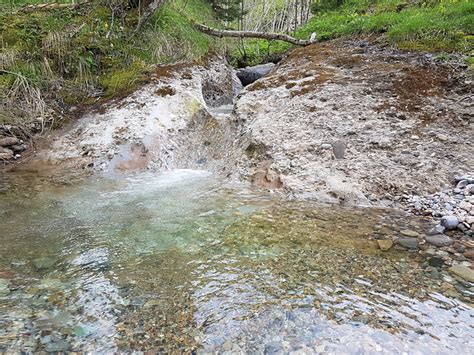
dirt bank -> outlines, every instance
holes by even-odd
[[[212,115],[208,112],[214,107],[233,104],[233,100],[240,84],[232,69],[224,60],[217,58],[206,65],[178,65],[158,68],[148,83],[127,97],[106,103],[92,109],[81,118],[62,130],[51,133],[43,147],[19,169],[33,166],[44,165],[57,169],[118,172],[148,170],[160,171],[176,168],[192,168],[219,171],[226,168],[221,162],[228,161],[227,154],[236,150],[226,146],[233,143],[235,135],[234,126],[226,120],[220,121],[219,115]]]
[[[246,88],[238,100],[236,110],[249,144],[240,167],[259,184],[281,186],[289,195],[301,198],[314,198],[353,204],[368,204],[392,206],[405,194],[429,194],[449,186],[455,175],[474,170],[474,159],[472,149],[473,130],[472,99],[472,83],[462,68],[436,62],[433,56],[405,53],[376,47],[367,42],[338,40],[295,50],[267,77]]]
[[[105,104],[91,111],[62,131],[51,133],[46,145],[19,167],[23,169],[51,169],[57,173],[61,171],[90,172],[101,171],[116,174],[126,171],[182,169],[186,168],[207,170],[229,178],[249,181],[262,188],[280,192],[285,197],[345,204],[403,208],[412,213],[435,217],[432,230],[408,229],[396,234],[387,233],[383,225],[377,237],[380,250],[387,250],[393,247],[425,253],[432,268],[451,266],[453,276],[467,281],[474,279],[470,260],[474,259],[474,184],[472,82],[466,70],[455,63],[438,63],[433,56],[404,53],[387,48],[382,49],[362,41],[338,40],[295,50],[267,76],[242,90],[233,70],[221,57],[205,65],[182,65],[158,68],[150,82],[126,98]]]

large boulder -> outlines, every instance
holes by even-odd
[[[237,76],[241,81],[243,86],[246,86],[252,83],[266,75],[274,68],[275,64],[273,63],[268,63],[264,64],[251,67],[242,68],[237,71]]]

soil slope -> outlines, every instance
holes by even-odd
[[[295,50],[267,77],[246,88],[238,100],[236,110],[247,140],[246,153],[239,166],[259,185],[271,187],[281,187],[291,195],[301,198],[315,198],[352,204],[390,205],[403,194],[425,194],[437,191],[451,184],[454,175],[474,171],[474,160],[472,148],[473,135],[472,84],[464,67],[453,64],[439,64],[432,55],[409,54],[389,49],[378,48],[365,41],[351,41],[337,40]]]

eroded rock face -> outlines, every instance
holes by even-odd
[[[176,168],[190,168],[203,169],[221,172],[236,159],[232,158],[239,151],[231,147],[237,134],[229,114],[222,119],[209,114],[210,108],[222,105],[232,105],[235,92],[240,90],[239,83],[232,68],[222,59],[218,58],[205,66],[189,65],[180,65],[158,68],[150,83],[144,86],[121,101],[109,103],[84,115],[65,132],[55,133],[54,142],[39,154],[38,158],[69,167],[119,172],[149,170],[166,170]]]
[[[356,205],[396,206],[403,196],[427,194],[442,190],[456,174],[472,170],[472,115],[468,100],[464,100],[469,89],[461,75],[423,55],[402,53],[388,49],[380,49],[366,43],[337,40],[295,50],[266,76],[249,85],[235,98],[240,88],[233,70],[221,59],[204,66],[183,65],[159,68],[151,82],[123,100],[105,105],[99,110],[87,114],[64,133],[57,134],[51,147],[41,153],[40,158],[79,167],[92,167],[99,170],[120,171],[152,169],[192,168],[210,170],[226,176],[250,181],[263,188],[281,191],[291,197]],[[472,203],[460,206],[472,213]],[[467,185],[462,190],[469,190],[469,179]]]
[[[441,190],[449,184],[454,174],[471,170],[473,166],[471,141],[474,134],[472,127],[472,111],[467,100],[463,100],[470,91],[465,78],[427,56],[377,48],[365,42],[336,40],[295,50],[267,76],[246,87],[237,102],[236,110],[247,146],[266,147],[258,155],[246,154],[241,160],[240,170],[252,177],[263,161],[271,161],[269,169],[280,178],[284,190],[291,196],[352,204],[394,206],[403,194],[426,194]]]

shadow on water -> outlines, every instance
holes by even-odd
[[[130,350],[221,352],[284,353],[296,350],[304,352],[416,352],[467,352],[474,344],[472,309],[453,293],[443,295],[442,280],[431,278],[416,254],[392,250],[385,253],[377,249],[373,237],[382,234],[395,234],[408,226],[422,229],[425,222],[390,211],[338,207],[284,201],[261,194],[244,185],[225,183],[205,172],[179,170],[157,175],[144,173],[119,177],[96,177],[75,181],[28,180],[19,175],[0,183],[0,223],[1,227],[0,266],[0,351],[107,351]]]

